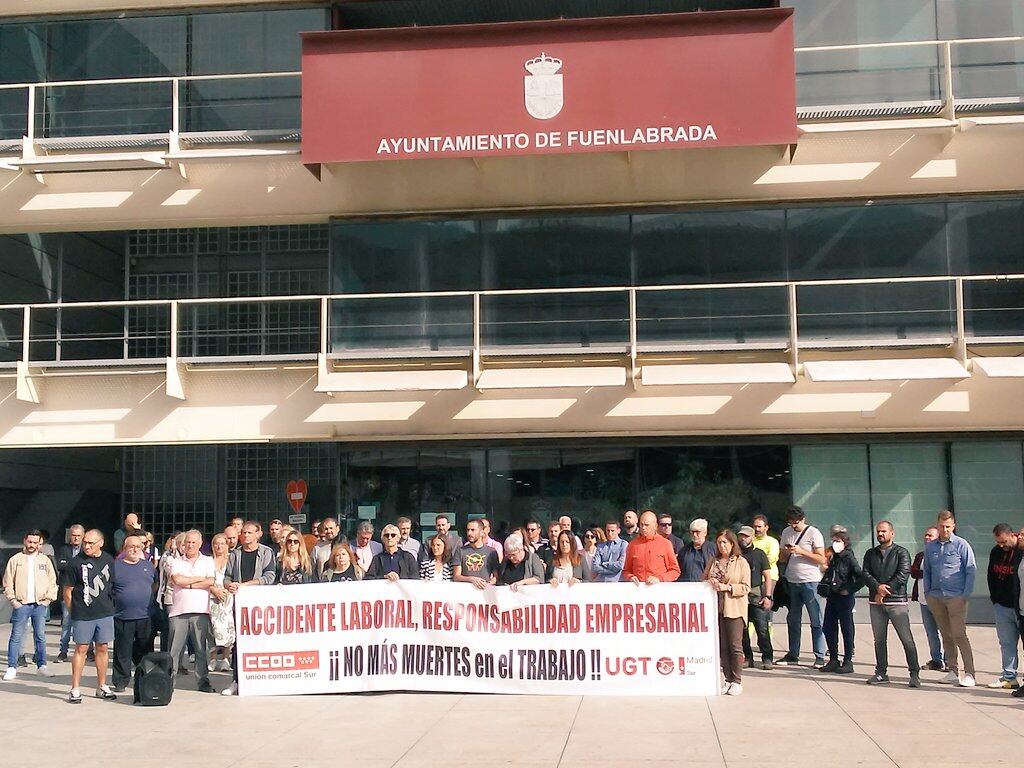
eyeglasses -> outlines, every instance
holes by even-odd
[[[398,536],[398,534],[396,533],[386,533],[382,535],[385,538],[394,538]]]
[[[83,540],[83,544],[87,544],[91,546],[99,545],[99,541],[95,540]]]
[[[288,544],[299,544],[299,539],[287,539],[286,542]]]
[[[698,529],[690,529],[689,533],[692,535],[696,535],[702,533],[703,533],[703,531]]]
[[[671,528],[672,526],[672,522],[660,522],[658,525],[663,528]]]
[[[583,538],[588,538],[595,539],[597,538],[595,534],[591,533],[585,533]]]

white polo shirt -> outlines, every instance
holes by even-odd
[[[167,615],[171,617],[183,614],[209,614],[210,594],[208,588],[192,588],[173,585],[172,602]],[[208,578],[213,579],[215,575],[215,563],[212,557],[200,554],[194,562],[190,562],[184,555],[173,560],[170,571],[171,576],[180,575],[192,578]]]

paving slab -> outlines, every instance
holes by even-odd
[[[51,663],[57,677],[47,680],[22,667],[16,680],[0,684],[0,718],[8,732],[47,734],[42,748],[38,739],[9,739],[0,758],[0,765],[64,766],[72,756],[77,768],[107,768],[111,762],[105,749],[92,757],[83,745],[96,744],[97,734],[131,734],[132,749],[158,764],[169,763],[178,768],[329,768],[350,764],[365,768],[430,768],[449,763],[471,763],[476,768],[615,768],[641,766],[648,768],[778,768],[782,755],[775,749],[787,735],[809,730],[821,748],[786,752],[786,768],[818,768],[824,759],[831,768],[955,768],[1020,765],[1024,751],[1024,701],[983,686],[999,675],[999,654],[993,627],[970,627],[980,687],[969,689],[939,685],[940,673],[922,672],[923,689],[909,690],[900,647],[893,633],[890,637],[891,685],[878,687],[864,685],[874,666],[870,628],[858,624],[854,675],[823,674],[812,669],[808,654],[801,666],[746,671],[743,696],[702,698],[479,695],[455,693],[412,693],[236,698],[197,693],[193,676],[181,677],[170,707],[134,708],[127,692],[111,703],[92,698],[93,672],[87,672],[82,705],[66,704],[71,665]],[[219,690],[231,681],[226,673],[212,673],[211,680]],[[776,627],[775,640],[779,657],[785,650],[785,632]],[[914,626],[919,650],[927,648],[921,626]],[[55,648],[57,627],[49,626],[49,643]],[[6,647],[8,628],[0,628],[0,648]],[[246,739],[226,738],[244,728]]]

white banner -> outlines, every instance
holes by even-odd
[[[239,694],[260,695],[404,690],[571,695],[717,695],[719,677],[717,598],[706,584],[674,583],[636,586],[630,583],[578,584],[572,587],[530,586],[515,592],[505,587],[480,590],[467,583],[406,581],[374,581],[243,588],[235,597]]]

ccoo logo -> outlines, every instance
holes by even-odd
[[[281,671],[319,669],[319,651],[312,650],[310,651],[247,653],[242,655],[242,667],[244,671]]]

